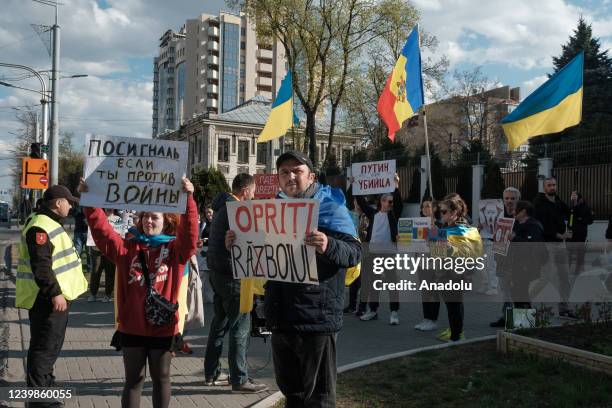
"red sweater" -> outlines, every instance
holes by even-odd
[[[118,317],[118,331],[128,334],[143,336],[162,337],[173,336],[178,333],[178,310],[173,325],[161,326],[150,325],[145,318],[144,307],[146,292],[146,284],[140,267],[139,250],[144,251],[150,275],[155,272],[155,279],[151,278],[154,289],[167,299],[176,303],[185,265],[195,252],[198,235],[197,209],[193,197],[189,193],[185,214],[181,215],[180,222],[177,228],[176,239],[167,244],[152,248],[132,240],[122,239],[108,222],[103,210],[99,208],[85,208],[85,213],[96,245],[103,255],[110,259],[116,265],[117,271],[116,297]]]

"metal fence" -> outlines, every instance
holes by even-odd
[[[559,196],[568,204],[571,191],[577,191],[581,193],[589,206],[594,212],[596,218],[601,219],[609,217],[612,213],[612,163],[599,165],[553,168],[553,174],[557,179],[557,191]]]

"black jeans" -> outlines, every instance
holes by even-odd
[[[53,372],[53,368],[63,345],[68,319],[68,309],[64,312],[54,312],[52,305],[51,300],[39,293],[32,308],[29,310],[30,330],[30,344],[27,357],[27,366],[26,379],[28,387],[50,387],[54,385],[55,379]]]
[[[276,381],[279,388],[286,398],[285,408],[331,408],[336,406],[336,381],[337,377],[336,344],[337,334],[322,334],[312,333],[294,334],[274,333],[271,340]]]
[[[92,265],[92,270],[90,280],[90,291],[93,296],[96,296],[99,288],[102,273],[104,270],[105,278],[105,295],[109,297],[112,295],[114,289],[115,269],[115,265],[98,251],[92,250],[92,256],[93,260]]]
[[[204,372],[206,378],[214,378],[218,376],[221,368],[220,362],[225,334],[229,332],[229,347],[228,358],[231,385],[241,385],[248,381],[248,376],[246,356],[248,339],[250,332],[250,313],[240,313],[240,280],[234,280],[231,273],[220,273],[211,268],[210,279],[214,294],[214,316],[210,326],[204,361]]]
[[[451,340],[456,341],[460,339],[460,336],[463,331],[464,313],[463,294],[459,291],[442,291],[440,294],[445,303],[447,309],[449,325],[451,332]]]

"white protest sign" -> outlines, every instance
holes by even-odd
[[[182,191],[182,175],[186,173],[188,146],[187,142],[108,136],[88,136],[86,140],[84,175],[90,191],[82,194],[80,202],[82,206],[121,209],[130,209],[140,211],[153,211],[179,213],[185,213],[187,196]]]
[[[237,201],[227,203],[228,218],[230,227],[236,234],[236,240],[230,251],[232,258],[233,275],[235,279],[251,278],[255,277],[294,283],[318,284],[315,247],[305,245],[304,241],[306,232],[316,230],[318,223],[319,201],[311,199],[295,199],[279,200],[269,199],[267,200]]]
[[[351,173],[354,180],[352,186],[352,195],[364,195],[386,193],[393,192],[396,188],[395,184],[396,164],[396,160],[381,161],[357,163],[353,163],[351,169]]]
[[[497,224],[499,218],[503,217],[504,211],[503,201],[500,199],[486,199],[484,200],[479,200],[478,204],[479,212],[479,220],[480,234],[482,238],[493,239],[494,234]]]

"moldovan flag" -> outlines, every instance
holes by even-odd
[[[389,131],[388,136],[394,142],[396,132],[402,127],[402,123],[416,114],[418,110],[424,103],[424,97],[421,70],[421,58],[419,46],[419,34],[417,25],[411,32],[380,96],[377,107],[378,112],[385,123]]]
[[[257,143],[267,142],[267,141],[282,137],[292,125],[294,120],[292,90],[292,74],[289,70],[281,84],[277,97],[272,105],[272,109],[264,128],[257,139]]]
[[[581,121],[583,86],[583,75],[584,55],[582,51],[566,65],[532,93],[512,112],[501,121],[502,126],[509,143],[509,150],[512,150],[526,142],[531,137],[559,132],[571,126],[576,125]]]

